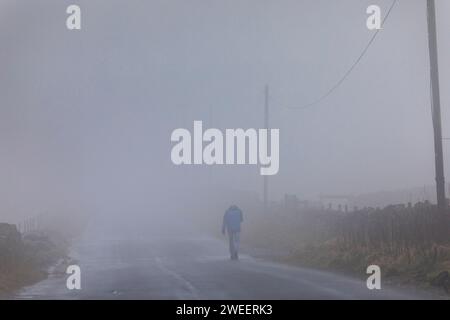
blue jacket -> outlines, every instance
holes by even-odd
[[[241,210],[236,206],[231,206],[225,213],[223,219],[222,232],[225,232],[225,228],[226,229],[228,233],[233,232],[240,232],[241,230],[241,224],[243,220],[243,214]]]

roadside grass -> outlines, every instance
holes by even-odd
[[[55,233],[36,232],[28,234],[23,237],[20,236],[13,241],[2,244],[0,252],[0,297],[5,296],[18,289],[24,286],[30,285],[46,278],[48,267],[55,263],[59,259],[67,256],[68,243],[59,235]]]
[[[366,270],[369,265],[379,265],[385,282],[397,285],[411,285],[423,288],[437,288],[441,291],[450,294],[450,241],[426,241],[421,245],[405,245],[403,241],[382,241],[374,243],[369,242],[345,241],[349,235],[359,228],[358,224],[350,231],[340,228],[338,231],[335,227],[347,219],[344,214],[332,212],[313,212],[299,215],[294,214],[278,213],[267,216],[262,216],[256,213],[248,215],[246,226],[242,236],[243,244],[250,247],[262,248],[272,253],[272,257],[276,260],[295,265],[325,270],[330,270],[362,278],[367,278]],[[368,228],[361,225],[361,229]],[[381,224],[377,227],[383,228]]]

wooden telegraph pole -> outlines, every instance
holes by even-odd
[[[432,96],[432,112],[434,132],[435,158],[436,181],[437,201],[438,208],[443,211],[444,211],[447,205],[446,203],[444,169],[443,154],[442,137],[441,120],[440,97],[439,78],[437,45],[436,20],[435,0],[427,0],[428,32],[428,33],[430,68],[431,92]]]
[[[269,87],[267,84],[265,87],[265,93],[264,114],[264,128],[268,130],[269,130]],[[263,193],[264,209],[264,213],[268,214],[268,177],[266,174],[263,178]]]

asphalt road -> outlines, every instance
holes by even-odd
[[[214,238],[191,235],[189,236],[170,237],[156,236],[143,239],[138,236],[121,239],[84,237],[73,246],[73,254],[77,263],[81,268],[81,290],[68,290],[66,286],[66,275],[62,272],[53,272],[48,279],[19,291],[14,298],[19,299],[264,299],[406,299],[429,298],[429,296],[411,292],[399,292],[385,287],[380,290],[368,290],[364,281],[325,272],[288,266],[254,258],[244,254],[238,262],[229,260],[226,242]]]

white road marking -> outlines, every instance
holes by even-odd
[[[179,274],[165,266],[160,257],[156,257],[155,259],[159,268],[164,272],[168,274],[174,278],[179,281],[188,289],[192,296],[194,300],[199,300],[199,295],[198,291],[194,286],[194,285]]]

